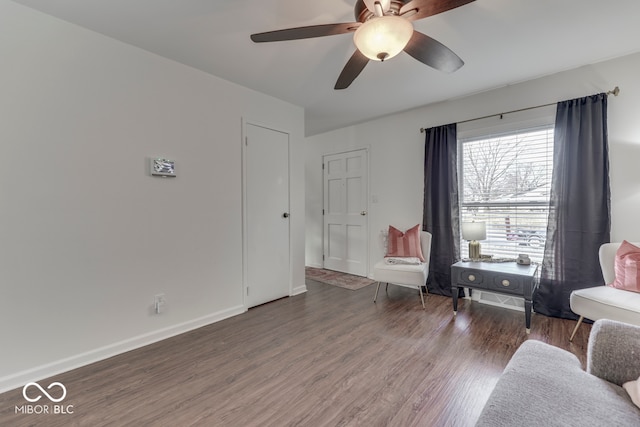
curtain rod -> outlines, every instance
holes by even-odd
[[[470,122],[492,117],[499,116],[501,120],[503,115],[508,114],[530,110],[540,108],[546,107],[554,105],[558,105],[556,101],[555,103],[551,103],[535,106],[514,110],[501,113],[492,114],[472,119],[467,119],[456,123],[458,124]],[[607,95],[613,94],[614,96],[618,96],[620,92],[618,85],[612,90],[606,92],[606,96]],[[420,128],[420,133],[424,133],[426,128]]]

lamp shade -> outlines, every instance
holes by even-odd
[[[354,42],[359,51],[365,56],[371,60],[382,61],[393,57],[400,53],[405,47],[413,35],[413,25],[407,19],[391,15],[387,16],[375,17],[370,19],[359,26],[354,35]]]
[[[486,240],[486,222],[462,222],[461,229],[462,234],[462,238],[469,241],[476,240]]]

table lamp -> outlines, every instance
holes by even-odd
[[[473,221],[471,222],[462,222],[461,230],[463,239],[469,241],[469,257],[475,261],[480,259],[480,244],[478,240],[486,240],[486,222],[477,222]]]

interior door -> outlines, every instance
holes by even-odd
[[[244,146],[245,186],[245,251],[245,303],[248,308],[290,295],[289,180],[289,134],[252,124],[246,123],[244,128],[245,136]]]
[[[368,196],[368,151],[363,149],[351,152],[327,155],[323,157],[324,212],[324,268],[362,276],[367,276],[368,230],[367,206]]]

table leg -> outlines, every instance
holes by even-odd
[[[458,315],[457,314],[458,298],[459,291],[458,290],[458,286],[452,286],[452,294],[453,308],[454,316]]]
[[[532,304],[532,300],[526,299],[525,300],[525,311],[526,329],[526,333],[530,335],[531,320]]]

